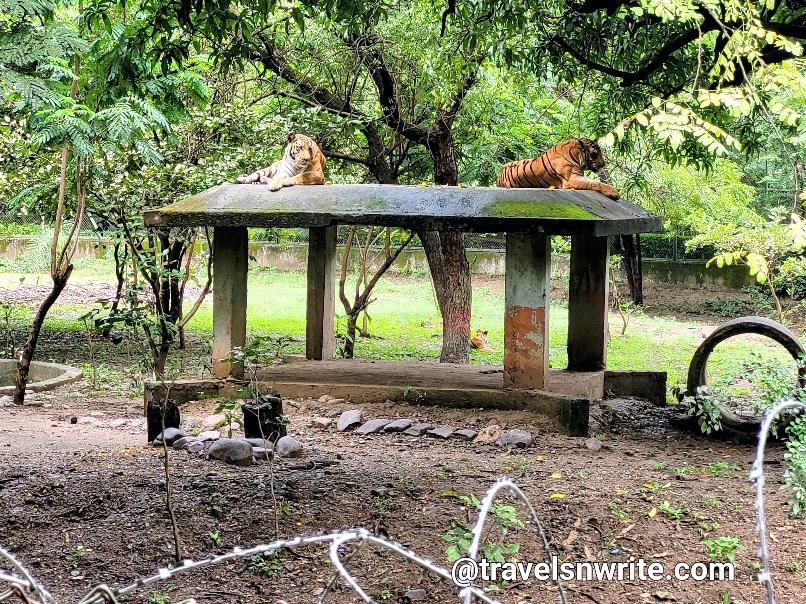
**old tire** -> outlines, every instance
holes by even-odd
[[[718,344],[731,337],[744,334],[758,334],[769,338],[781,344],[797,362],[802,355],[806,356],[806,351],[796,335],[783,325],[765,317],[749,316],[733,319],[716,328],[701,344],[695,352],[689,367],[686,392],[689,396],[695,396],[698,387],[707,385],[707,377],[706,370],[708,358]],[[757,432],[760,427],[762,418],[737,415],[720,404],[721,423],[724,428],[744,433]],[[801,387],[806,386],[806,367],[798,367],[798,381]]]

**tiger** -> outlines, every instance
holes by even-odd
[[[260,182],[268,185],[269,191],[277,191],[283,187],[299,184],[317,184],[321,185],[325,183],[324,171],[326,164],[326,159],[313,137],[302,134],[291,134],[282,159],[273,163],[267,167],[247,175],[238,176],[237,182],[243,184]]]
[[[604,168],[605,160],[599,145],[594,141],[583,137],[566,141],[551,148],[539,157],[507,163],[501,169],[497,182],[497,187],[514,188],[555,188],[596,191],[614,200],[619,199],[620,193],[611,185],[585,178],[584,171],[589,170],[598,172]]]
[[[488,331],[476,330],[475,335],[470,338],[470,344],[472,349],[478,349],[482,352],[491,353],[495,353],[495,350],[491,349],[489,345],[488,336]]]

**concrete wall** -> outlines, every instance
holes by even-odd
[[[718,291],[736,291],[745,286],[756,284],[746,266],[727,266],[720,269],[716,265],[706,268],[704,261],[679,261],[644,259],[643,266],[645,280],[661,283],[678,284],[690,287],[705,287]],[[305,270],[307,256],[307,244],[294,244],[284,245],[250,242],[249,252],[259,265],[275,266],[278,270]],[[468,250],[468,258],[474,275],[502,276],[504,272],[504,251]],[[406,249],[391,269],[392,274],[429,274],[423,250],[410,250]],[[0,259],[14,260],[24,254],[30,238],[26,237],[0,238]],[[76,257],[105,258],[110,243],[95,239],[82,239]],[[569,258],[564,255],[552,255],[552,274],[557,278],[567,277],[569,273]]]

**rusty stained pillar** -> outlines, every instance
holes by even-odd
[[[549,304],[551,255],[549,238],[542,234],[530,233],[507,233],[506,238],[505,278],[504,363],[504,387],[528,389],[544,389],[548,370],[549,336]]]
[[[337,226],[310,229],[307,268],[306,348],[306,358],[312,360],[330,360],[334,357],[335,342],[334,317],[335,319],[336,247]]]
[[[571,245],[568,312],[568,337],[567,341],[568,367],[569,371],[601,371],[605,369],[608,338],[609,255],[609,237],[577,237],[572,237]]]
[[[230,357],[231,352],[234,348],[244,346],[246,337],[247,281],[248,263],[248,236],[247,229],[243,227],[216,227],[214,231],[213,286],[213,333],[212,372],[214,376],[222,378],[231,377],[239,379],[243,378],[243,365],[223,362],[222,360]]]

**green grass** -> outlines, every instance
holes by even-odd
[[[373,293],[375,300],[370,306],[369,338],[358,338],[355,349],[356,358],[403,360],[438,361],[441,345],[441,321],[430,280],[396,277],[381,280]],[[622,322],[618,315],[610,314],[611,337],[607,353],[607,364],[610,369],[651,369],[668,371],[668,387],[684,386],[689,362],[700,340],[698,323],[683,323],[672,318],[654,317],[639,314],[631,317],[625,336],[621,335]],[[301,339],[305,332],[306,283],[304,274],[265,269],[249,271],[247,332]],[[503,363],[503,332],[504,298],[502,288],[479,287],[474,290],[471,330],[488,330],[491,347],[498,352],[491,354],[471,350],[471,363],[499,365]],[[781,347],[765,340],[734,338],[717,348],[709,365],[710,376],[734,375],[739,361],[754,353],[787,361],[787,355]],[[561,304],[553,304],[550,310],[550,362],[552,367],[566,366],[567,309]],[[85,332],[80,318],[89,308],[73,305],[57,305],[52,309],[44,329],[56,332]],[[212,330],[212,306],[207,304],[202,306],[187,326],[188,331],[203,338],[209,338]],[[110,280],[106,262],[87,260],[77,267],[75,281],[85,279]],[[49,277],[0,272],[0,288],[17,286],[21,277],[25,276],[25,283],[49,283]],[[289,353],[303,352],[303,343],[295,342],[283,350]],[[345,320],[341,318],[336,321],[338,331],[344,332]],[[336,301],[337,315],[344,312],[341,302]]]

